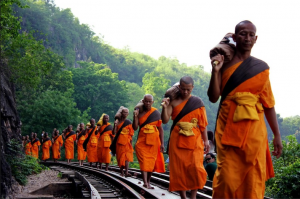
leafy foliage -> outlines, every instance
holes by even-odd
[[[27,182],[27,177],[28,175],[37,174],[39,173],[47,167],[44,166],[39,164],[37,159],[33,158],[32,156],[24,155],[20,141],[16,140],[17,139],[12,139],[10,143],[8,143],[8,147],[9,153],[11,155],[6,155],[6,159],[9,164],[10,164],[12,172],[12,174],[15,178],[21,185],[25,185]]]
[[[283,151],[281,157],[277,159],[275,157],[273,160],[274,169],[275,173],[275,178],[269,179],[266,183],[266,195],[276,198],[300,198],[300,191],[299,193],[300,186],[299,182],[300,174],[300,145],[297,141],[295,135],[291,135],[286,137],[288,141],[282,141],[283,147]],[[273,147],[274,146],[270,145],[270,150],[273,151]]]

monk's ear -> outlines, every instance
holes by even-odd
[[[154,99],[151,103],[151,106],[154,102]]]
[[[256,34],[255,38],[256,36],[255,41],[254,43],[256,43],[258,36]]]
[[[236,35],[234,33],[232,36],[233,41],[236,42]]]

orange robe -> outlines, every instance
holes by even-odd
[[[133,162],[133,151],[134,151],[131,143],[132,139],[133,134],[134,136],[134,131],[132,127],[132,124],[130,124],[128,125],[122,129],[118,138],[116,146],[116,154],[118,165],[119,167],[124,166],[125,166],[125,161]],[[124,122],[121,122],[117,127],[117,132],[121,128]]]
[[[74,142],[76,139],[76,134],[74,134],[70,136],[65,140],[65,158],[68,159],[74,159]],[[66,138],[70,133],[69,131],[66,135]]]
[[[87,136],[88,135],[83,135],[78,139],[77,146],[77,152],[78,154],[77,159],[80,160],[85,160],[86,158],[86,151],[84,151],[83,144]],[[78,135],[78,138],[79,136],[81,133],[81,131]]]
[[[263,198],[265,189],[265,181],[274,175],[271,157],[268,145],[266,126],[264,120],[264,115],[261,103],[264,107],[271,108],[275,105],[274,98],[272,92],[269,79],[269,70],[266,70],[247,80],[242,83],[232,91],[228,95],[221,105],[217,122],[215,135],[217,151],[217,169],[213,181],[213,198]],[[258,120],[244,119],[240,121],[234,122],[234,113],[237,107],[236,102],[232,100],[232,97],[247,92],[246,95],[253,94],[259,97],[255,102],[254,109],[258,116]],[[222,91],[229,78],[242,62],[240,62],[223,71],[222,78]]]
[[[52,143],[50,139],[48,140],[44,142],[43,141],[42,148],[42,160],[46,160],[50,158],[50,154],[49,150],[52,145]]]
[[[39,146],[41,145],[40,141],[37,141],[33,144],[32,144],[31,152],[32,156],[38,159],[39,157]],[[33,141],[31,142],[33,143]]]
[[[110,163],[111,161],[111,156],[110,152],[111,152],[110,148],[109,148],[111,144],[111,137],[109,136],[113,136],[112,131],[113,130],[111,130],[104,132],[100,137],[100,133],[111,123],[109,123],[106,125],[101,126],[101,127],[99,131],[99,137],[98,141],[97,150],[98,162],[103,163]]]
[[[205,129],[208,124],[207,121],[205,108],[201,107],[192,111],[180,119],[179,122],[190,122],[194,118],[198,120],[197,127],[192,128],[192,130],[195,135],[193,136],[185,136],[179,134],[180,128],[176,124],[172,132],[170,137],[169,146],[169,154],[170,178],[169,191],[178,191],[189,190],[202,189],[206,183],[207,175],[203,165],[204,146],[201,134]],[[176,117],[184,107],[188,100],[186,100],[177,106],[173,108],[172,119],[175,119]]]
[[[60,159],[61,157],[60,151],[59,149],[63,144],[63,140],[61,135],[53,138],[54,140],[54,142],[52,148],[52,158],[55,159]]]
[[[25,144],[25,154],[27,155],[31,155],[31,149],[32,147],[31,142],[29,142]]]
[[[88,131],[87,135],[89,135],[91,132],[92,134],[87,144],[87,152],[88,162],[98,162],[97,151],[97,147],[99,135],[99,132],[96,136],[95,133],[96,129],[97,131],[97,126],[93,132],[92,133],[93,128],[90,128]]]
[[[161,140],[160,142],[159,132],[157,128],[157,127],[161,126],[162,122],[161,120],[158,120],[147,124],[141,129],[140,130],[135,147],[137,159],[138,159],[141,171],[152,172],[154,171],[164,173],[165,171],[165,167],[164,162],[163,153],[160,152]],[[157,109],[152,107],[150,111],[148,111],[145,115],[140,118],[139,119],[139,125],[143,124],[151,114],[152,113]]]

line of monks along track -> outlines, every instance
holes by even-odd
[[[221,97],[215,132],[216,154],[209,151],[215,146],[208,140],[206,111],[204,104],[200,98],[191,95],[194,85],[193,79],[188,76],[182,77],[177,84],[168,89],[162,102],[162,113],[152,107],[154,97],[148,93],[138,104],[133,111],[133,121],[128,120],[129,110],[124,107],[120,107],[115,116],[113,125],[108,122],[110,117],[103,113],[98,122],[93,119],[87,124],[79,124],[75,133],[71,125],[64,129],[60,135],[58,130],[54,129],[51,140],[46,132],[42,134],[42,161],[50,158],[49,150],[52,145],[52,160],[57,161],[61,156],[60,151],[64,141],[66,159],[69,163],[74,157],[74,141],[77,145],[79,165],[83,165],[87,155],[87,160],[90,164],[94,163],[102,169],[102,164],[105,164],[107,171],[112,155],[116,156],[121,175],[129,178],[128,163],[133,161],[133,150],[132,138],[135,130],[139,129],[135,150],[144,182],[144,187],[151,189],[150,181],[152,172],[165,172],[164,147],[164,134],[162,124],[167,124],[171,117],[173,121],[166,150],[168,154],[170,180],[169,191],[179,191],[181,198],[186,198],[186,191],[191,189],[191,198],[196,198],[197,190],[203,188],[208,177],[213,180],[213,198],[263,198],[265,190],[265,181],[274,176],[271,154],[268,145],[266,126],[264,120],[265,115],[274,135],[274,150],[272,154],[278,158],[282,151],[281,139],[274,107],[275,103],[269,78],[269,66],[264,62],[251,56],[251,50],[257,39],[255,25],[249,21],[242,21],[236,25],[234,34],[229,34],[235,43],[233,54],[229,58],[217,50],[221,48],[225,51],[234,48],[228,43],[228,33],[217,47],[211,50],[212,70],[211,80],[207,93],[210,101],[214,103]],[[32,133],[30,142],[29,136],[24,137],[23,144],[26,154],[38,158],[39,149],[41,144],[36,134]]]

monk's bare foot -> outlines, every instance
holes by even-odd
[[[143,187],[148,188],[148,185],[146,184],[144,184]]]
[[[147,189],[156,189],[154,187],[149,185],[149,188]]]
[[[107,171],[108,171],[108,167],[107,169],[104,170]]]
[[[133,176],[129,173],[127,173],[126,175],[125,173],[125,177],[129,177]]]

